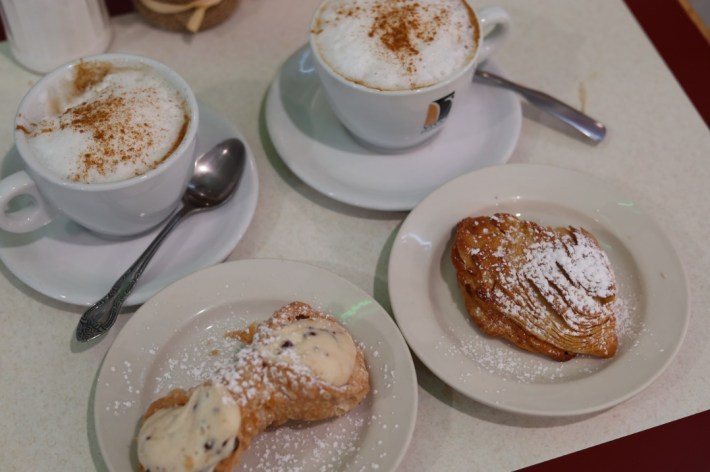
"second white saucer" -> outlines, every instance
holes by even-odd
[[[474,83],[457,103],[458,113],[434,139],[410,151],[394,154],[379,154],[358,144],[342,126],[328,105],[313,66],[310,47],[304,45],[286,61],[272,83],[267,96],[265,111],[266,125],[274,146],[282,159],[295,174],[314,189],[336,200],[363,208],[396,211],[412,209],[432,191],[456,176],[484,167],[505,163],[511,155],[519,137],[522,119],[521,105],[518,97],[510,91]],[[489,60],[483,67],[498,74],[502,70]]]
[[[11,272],[26,284],[39,292],[57,300],[78,305],[90,305],[103,296],[118,278],[150,243],[160,229],[158,228],[138,237],[129,239],[104,239],[63,217],[30,234],[16,234],[0,231],[0,258]],[[126,305],[140,304],[171,283],[195,271],[225,260],[249,227],[256,208],[258,193],[258,178],[253,154],[246,140],[247,162],[237,193],[221,207],[190,217],[177,226],[158,251],[127,300]],[[234,126],[204,104],[199,103],[200,112],[197,153],[203,153],[216,143],[230,137],[245,138]],[[15,154],[7,157],[20,161],[19,155]]]

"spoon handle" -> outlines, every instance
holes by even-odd
[[[81,342],[88,341],[106,332],[115,322],[121,308],[148,264],[166,237],[183,218],[193,211],[194,207],[184,203],[181,208],[173,214],[166,224],[150,244],[138,258],[120,277],[105,296],[84,312],[76,329],[76,339]]]
[[[605,125],[565,103],[543,92],[526,87],[508,80],[495,74],[481,70],[476,70],[476,78],[478,82],[499,86],[513,90],[523,96],[528,102],[558,119],[579,133],[594,144],[601,142],[604,138],[606,134],[606,129]]]

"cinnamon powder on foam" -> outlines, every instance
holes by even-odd
[[[434,15],[431,21],[424,21],[420,10],[427,8],[417,3],[401,5],[393,5],[385,3],[376,5],[375,10],[376,17],[368,34],[369,37],[377,37],[382,44],[390,51],[395,54],[403,65],[405,70],[411,75],[417,71],[417,57],[420,51],[416,43],[431,43],[436,37],[438,30],[445,26],[450,13],[445,9]]]
[[[472,26],[476,24],[475,15],[464,1],[423,2],[408,0],[390,0],[366,2],[343,2],[334,9],[332,18],[325,19],[325,14],[315,25],[313,33],[318,35],[338,24],[346,24],[349,31],[354,24],[365,28],[364,34],[377,46],[368,51],[375,57],[375,65],[368,64],[377,80],[382,80],[382,71],[377,69],[382,65],[395,67],[395,75],[404,74],[408,89],[425,87],[444,79],[454,72],[472,56],[479,39],[479,31]],[[327,52],[324,59],[336,70],[343,73],[349,80],[370,87],[395,90],[400,86],[382,83],[372,83],[373,77],[366,77],[370,73],[364,72],[365,77],[358,77],[333,64]],[[462,24],[461,15],[455,17],[454,8],[466,8],[466,24]],[[361,61],[356,57],[351,67],[358,68]],[[358,40],[349,36],[348,41]]]
[[[62,148],[61,140],[75,142],[78,135],[83,142],[82,146],[70,146],[59,159],[72,163],[60,171],[61,165],[52,157],[47,157],[47,164],[65,179],[78,182],[91,182],[120,180],[145,173],[157,167],[173,153],[185,136],[189,122],[185,104],[171,89],[167,83],[152,81],[141,83],[145,71],[139,66],[120,67],[108,62],[81,62],[76,65],[69,93],[65,96],[52,96],[49,106],[55,115],[27,125],[18,124],[17,129],[25,133],[30,139],[34,138],[40,155],[43,149],[53,148],[52,155]],[[133,85],[129,79],[122,82],[109,83],[113,74],[134,74],[138,81]],[[167,107],[172,124],[165,127],[160,121]]]

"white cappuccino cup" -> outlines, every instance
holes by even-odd
[[[486,59],[504,42],[510,33],[510,17],[502,8],[493,6],[474,11],[467,0],[324,0],[311,20],[309,41],[319,78],[329,104],[345,128],[360,142],[378,151],[395,152],[416,146],[434,137],[455,113],[457,99],[472,82],[476,65]]]
[[[61,215],[96,233],[118,237],[135,235],[151,229],[167,218],[177,206],[193,173],[199,114],[196,98],[187,83],[172,69],[152,59],[134,55],[109,53],[84,58],[61,66],[40,79],[28,92],[19,105],[15,122],[15,144],[26,168],[0,180],[0,229],[24,234],[42,227]]]

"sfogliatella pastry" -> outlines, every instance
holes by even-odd
[[[617,288],[614,274],[610,262],[594,236],[583,228],[570,227],[550,228],[503,213],[493,215],[463,219],[456,226],[451,255],[458,282],[469,316],[485,334],[504,338],[523,349],[543,354],[555,360],[566,361],[579,354],[608,358],[615,354],[618,344],[614,306]]]
[[[314,421],[340,416],[350,411],[365,398],[370,389],[369,377],[362,349],[354,342],[348,331],[331,316],[300,302],[293,302],[279,309],[267,320],[230,334],[246,343],[230,366],[218,370],[210,380],[188,391],[177,389],[154,401],[145,412],[137,440],[138,458],[143,471],[203,471],[228,472],[233,470],[243,452],[255,437],[268,427],[282,424],[290,420]]]

